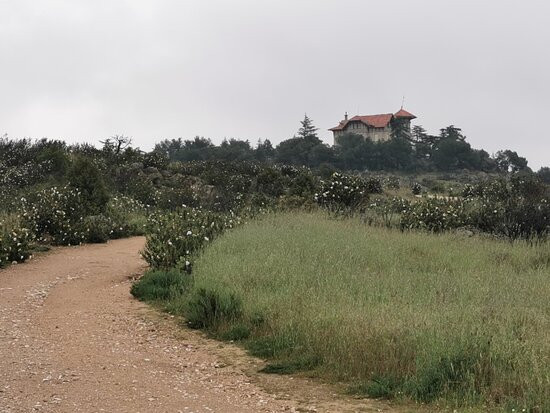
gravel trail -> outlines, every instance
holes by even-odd
[[[300,378],[270,376],[257,373],[262,361],[247,356],[239,347],[207,339],[201,333],[183,328],[173,319],[156,311],[132,298],[129,291],[133,279],[146,269],[139,255],[145,239],[138,237],[103,244],[56,248],[24,264],[13,265],[0,271],[0,412],[196,412],[362,412],[397,411],[391,406],[373,401],[347,399],[339,396],[333,387]]]

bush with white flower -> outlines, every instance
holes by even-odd
[[[109,227],[109,239],[114,239],[138,235],[145,235],[146,223],[147,207],[140,202],[130,197],[119,195],[112,198],[107,205],[104,215],[108,221]]]
[[[384,182],[386,188],[393,190],[396,190],[400,189],[401,183],[400,185],[400,180],[398,176],[393,175],[387,177]]]
[[[408,208],[404,208],[402,212],[400,224],[402,229],[414,229],[425,230],[433,232],[440,232],[467,226],[470,222],[465,203],[460,200],[429,198],[427,199],[411,203]]]
[[[416,182],[412,184],[411,189],[413,195],[418,196],[416,195],[421,195],[422,191],[422,186],[418,183]]]
[[[376,177],[367,177],[365,180],[366,189],[369,194],[382,194],[383,192],[383,188],[382,181],[380,178]]]
[[[34,235],[30,229],[21,225],[21,220],[19,216],[0,216],[0,268],[12,262],[23,262],[31,256],[31,247],[34,240]]]
[[[50,242],[56,245],[73,245],[83,243],[86,239],[86,235],[82,230],[81,224],[86,216],[86,206],[83,197],[79,190],[68,186],[56,187],[54,186],[29,194],[28,198],[23,198],[22,201],[23,218],[36,236],[38,241],[43,242]]]
[[[76,245],[87,242],[104,242],[111,239],[143,234],[145,230],[145,217],[146,209],[141,203],[125,196],[113,197],[107,204],[103,213],[90,215],[86,202],[79,190],[68,186],[61,187],[51,187],[32,193],[26,198],[21,198],[22,217],[26,225],[36,237],[38,242],[49,243],[56,245]]]
[[[367,204],[369,192],[366,181],[358,176],[336,173],[331,176],[330,180],[322,180],[320,192],[315,194],[314,199],[320,205],[334,212],[350,212]]]
[[[526,176],[514,176],[510,180],[500,179],[478,184],[474,189],[474,197],[470,201],[476,206],[472,209],[471,218],[472,224],[482,231],[513,239],[544,239],[550,234],[550,192],[547,186],[542,183],[535,176]]]
[[[401,214],[406,213],[410,208],[410,201],[406,199],[398,197],[386,198],[380,197],[373,200],[369,203],[368,210],[375,214],[370,214],[366,213],[364,217],[365,222],[372,224],[379,223],[387,227],[392,227],[396,226]]]
[[[156,212],[151,214],[148,219],[147,238],[146,245],[142,253],[143,257],[152,268],[170,268],[176,266],[181,266],[189,273],[191,269],[193,256],[206,245],[226,230],[231,228],[240,223],[239,219],[231,214],[220,214],[197,208],[189,208],[185,207],[171,212]]]

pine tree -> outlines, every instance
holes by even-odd
[[[316,132],[318,129],[313,124],[312,120],[305,113],[304,120],[300,122],[302,126],[298,131],[298,137],[302,138],[311,137],[317,137],[317,133]]]
[[[455,125],[451,125],[445,128],[441,129],[440,130],[440,138],[443,139],[450,139],[458,141],[465,141],[466,137],[462,134],[462,130],[461,129],[454,126]]]
[[[418,158],[423,159],[431,158],[430,157],[436,145],[439,141],[441,137],[437,136],[429,135],[423,127],[419,125],[415,125],[412,129],[412,140],[414,144],[416,154]]]
[[[400,118],[396,118],[392,120],[391,129],[392,129],[391,134],[391,139],[404,139],[411,140],[411,136],[409,128],[407,125],[406,120]]]

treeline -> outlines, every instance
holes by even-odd
[[[411,132],[400,130],[396,131],[391,140],[383,142],[374,142],[352,133],[341,136],[335,146],[330,146],[321,141],[311,120],[306,115],[297,135],[274,146],[269,140],[259,140],[254,146],[247,140],[227,139],[217,146],[209,139],[197,137],[191,140],[175,139],[166,139],[156,145],[154,151],[164,155],[174,161],[219,160],[243,160],[278,163],[315,168],[330,168],[342,170],[367,171],[380,171],[385,170],[411,172],[465,170],[491,172],[515,172],[528,170],[528,161],[511,150],[502,150],[492,156],[486,151],[472,148],[459,128],[452,125],[440,130],[439,135],[430,135],[420,126],[414,126]],[[542,171],[550,180],[550,169]]]

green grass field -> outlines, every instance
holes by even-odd
[[[349,384],[350,391],[375,397],[403,398],[445,406],[537,412],[550,411],[550,246],[506,242],[448,234],[405,233],[362,225],[355,219],[333,220],[322,214],[295,213],[268,216],[228,232],[206,249],[195,265],[193,282],[172,289],[167,309],[184,314],[193,326],[205,328],[216,337],[241,341],[252,353],[270,359],[269,372],[288,373],[298,371]],[[158,272],[143,278],[142,287],[161,277]],[[170,287],[173,274],[162,282]]]

